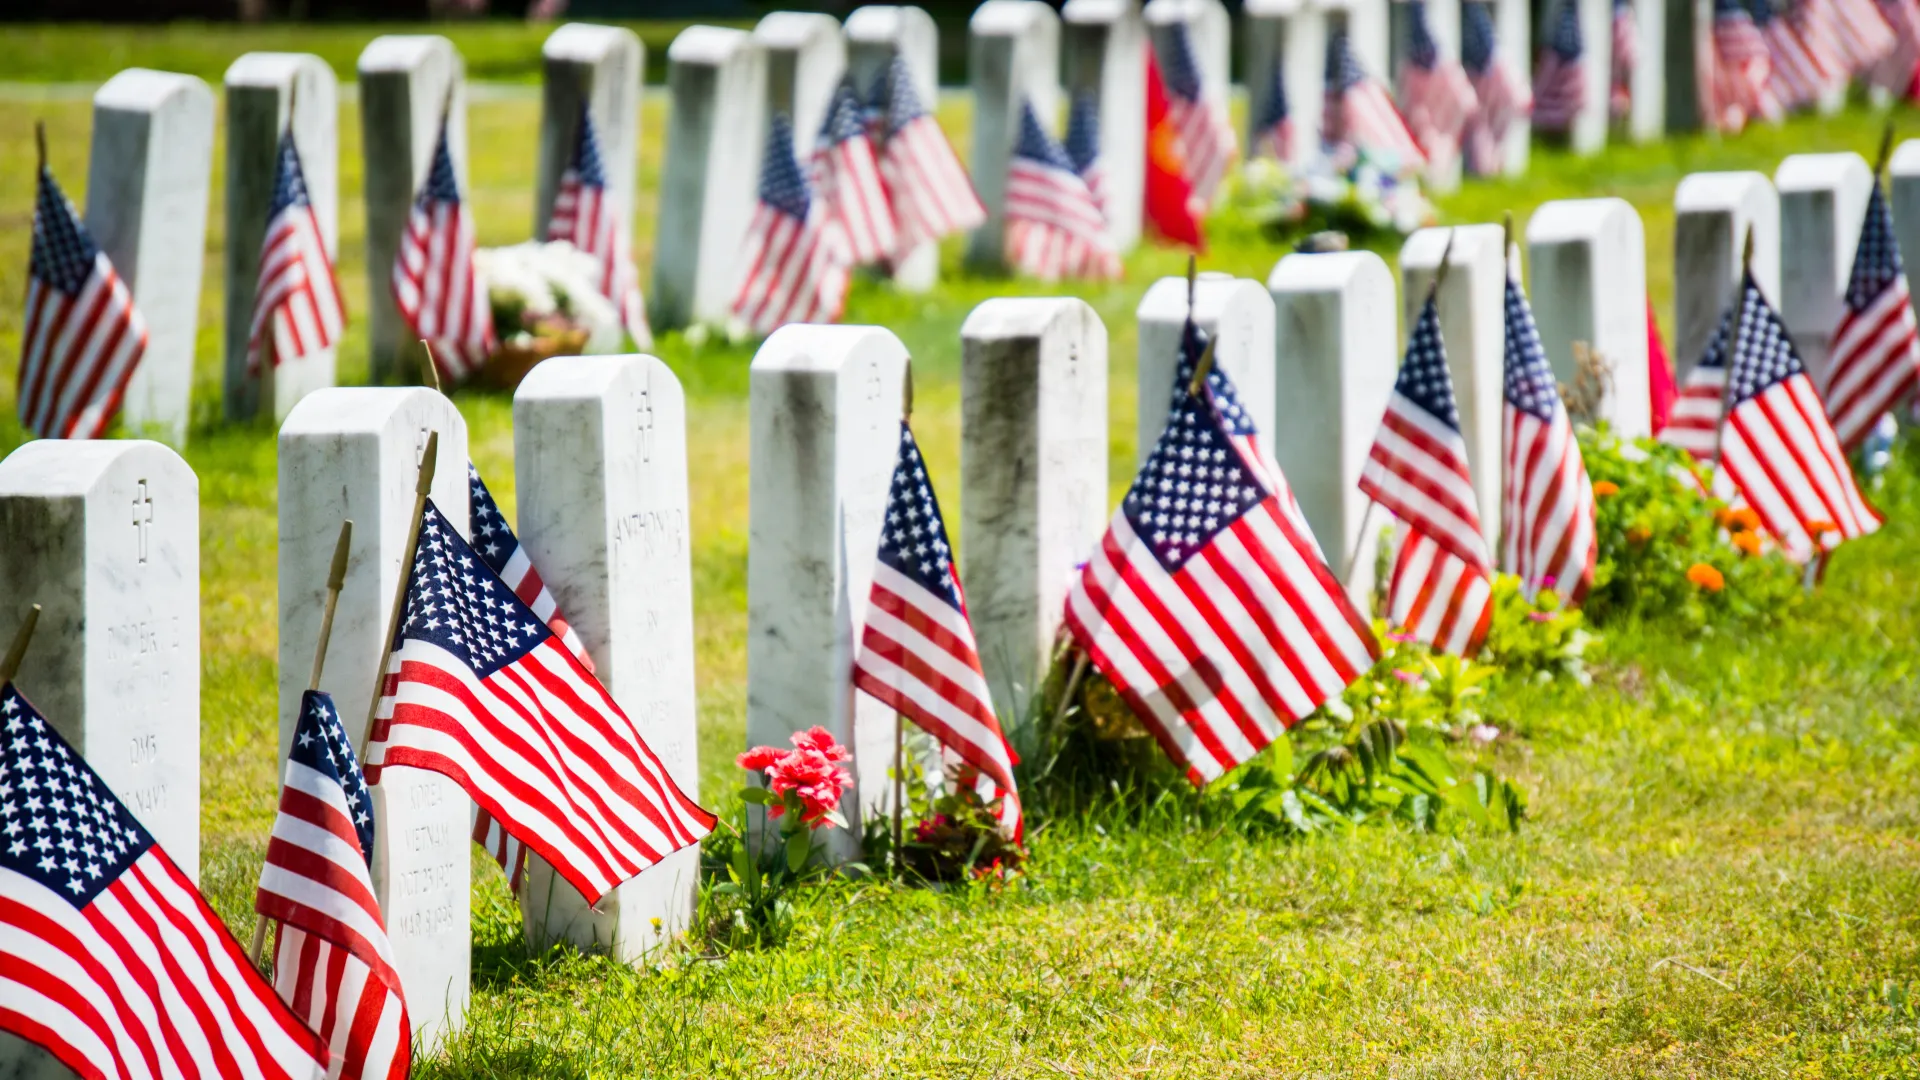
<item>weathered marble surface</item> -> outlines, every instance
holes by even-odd
[[[150,332],[144,356],[128,382],[120,414],[128,432],[184,447],[189,423],[214,142],[214,94],[202,80],[189,75],[134,68],[120,72],[96,90],[84,219],[90,233],[129,288]]]
[[[1608,421],[1616,433],[1632,438],[1651,435],[1651,427],[1646,318],[1645,232],[1637,211],[1625,199],[1609,198],[1549,201],[1536,210],[1526,226],[1530,280],[1529,297],[1547,356],[1559,381],[1574,386],[1578,372],[1571,347],[1575,341],[1585,341],[1610,367],[1610,380],[1598,406],[1597,417]]]
[[[958,498],[960,567],[970,615],[996,709],[1004,716],[1022,716],[1046,672],[1067,593],[1081,564],[1098,543],[1108,519],[1107,330],[1088,304],[1073,298],[997,298],[982,303],[970,313],[961,330],[961,485]]]
[[[699,795],[685,399],[678,381],[662,360],[646,355],[553,358],[534,367],[513,398],[518,536],[563,613],[593,657],[597,675],[683,790],[696,801]],[[528,935],[534,941],[568,940],[584,948],[605,949],[628,963],[639,962],[689,928],[698,886],[699,849],[686,848],[611,891],[594,909],[543,860],[532,854],[520,900]]]

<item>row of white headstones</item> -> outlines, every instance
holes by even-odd
[[[19,682],[191,875],[200,867],[200,481],[180,457],[160,443],[39,441],[0,461],[0,598],[46,608]],[[908,351],[886,328],[790,326],[769,337],[752,363],[747,716],[750,743],[783,743],[789,733],[822,723],[856,751],[852,827],[831,838],[836,857],[856,856],[861,815],[887,812],[894,717],[853,692],[849,678],[896,450]],[[678,379],[659,359],[639,356],[554,358],[536,367],[514,396],[518,535],[592,653],[601,677],[687,791],[698,792],[686,410]],[[1437,297],[1483,517],[1490,537],[1498,530],[1504,286],[1511,259],[1498,225],[1416,232],[1401,251],[1402,281],[1372,252],[1286,255],[1265,282],[1201,273],[1193,312],[1282,466],[1335,572],[1346,575],[1364,524],[1356,480],[1399,366],[1396,324],[1410,324],[1451,234],[1453,266]],[[955,500],[963,577],[993,695],[1010,716],[1022,709],[1047,670],[1064,594],[1110,514],[1108,331],[1080,299],[997,298],[977,306],[962,327],[960,485]],[[467,426],[447,398],[420,388],[324,388],[302,399],[280,429],[278,451],[279,750],[284,755],[317,640],[328,564],[341,520],[357,523],[325,672],[343,718],[366,717],[407,531],[418,459],[433,431],[441,444],[432,497],[451,522],[468,522]],[[1855,154],[1794,157],[1780,167],[1780,192],[1759,173],[1693,174],[1676,192],[1680,356],[1696,357],[1738,274],[1737,238],[1754,230],[1756,275],[1778,297],[1818,379],[1865,198],[1869,169]],[[469,802],[453,782],[431,774],[395,769],[377,790],[376,882],[416,1021],[432,1040],[459,1024],[468,987]],[[1611,361],[1615,379],[1598,412],[1625,435],[1648,431],[1644,240],[1639,217],[1624,200],[1546,203],[1526,226],[1534,304],[1555,371],[1572,380],[1571,342],[1585,339]],[[534,940],[564,938],[637,960],[685,927],[692,913],[698,855],[688,850],[622,887],[594,913],[539,865],[521,902]],[[1149,452],[1165,417],[1188,283],[1167,277],[1148,288],[1138,306],[1138,453]],[[1372,553],[1361,552],[1352,588],[1368,591]],[[1793,257],[1780,293],[1781,234]]]
[[[937,28],[919,7],[867,6],[840,21],[818,13],[772,12],[752,32],[699,25],[683,31],[668,49],[669,123],[650,301],[657,328],[727,320],[743,237],[754,205],[765,118],[770,109],[793,113],[799,153],[807,153],[834,87],[846,74],[864,88],[897,55],[905,61],[928,108],[937,101]],[[214,137],[215,95],[193,76],[130,68],[97,92],[86,213],[89,227],[132,288],[152,332],[147,356],[125,398],[124,414],[132,429],[179,446],[186,439]],[[1055,116],[1064,91],[1091,91],[1100,102],[1103,163],[1113,205],[1140,206],[1144,171],[1145,43],[1178,23],[1188,27],[1210,100],[1226,101],[1231,22],[1218,0],[1069,0],[1059,12],[1038,0],[986,0],[969,22],[973,174],[991,217],[968,243],[972,265],[999,268],[1004,177],[1023,99]],[[231,419],[247,419],[269,408],[278,421],[309,391],[336,383],[332,351],[250,375],[245,357],[261,240],[274,181],[276,141],[290,119],[325,243],[336,252],[339,219],[337,78],[319,56],[249,52],[226,72],[224,410]],[[369,291],[364,301],[375,382],[391,381],[411,340],[390,296],[389,273],[400,231],[430,162],[443,102],[449,104],[449,140],[457,174],[467,180],[464,60],[448,39],[430,34],[375,38],[358,58]],[[544,44],[545,80],[532,232],[541,235],[571,147],[583,93],[596,120],[612,204],[633,220],[645,49],[626,28],[571,24],[557,29]],[[1326,36],[1335,29],[1350,33],[1360,62],[1384,76],[1406,32],[1404,6],[1383,0],[1248,0],[1242,37],[1251,126],[1264,111],[1275,64],[1281,65],[1296,130],[1296,158],[1317,154]],[[1570,142],[1583,153],[1605,145],[1610,0],[1577,0],[1586,30],[1590,104]],[[1634,137],[1698,125],[1663,97],[1667,66],[1692,64],[1692,50],[1678,50],[1665,62],[1636,68]],[[1503,56],[1523,82],[1528,70],[1528,0],[1494,0]],[[1638,0],[1644,57],[1662,54],[1663,35],[1692,33],[1691,7],[1677,4],[1673,28],[1663,23],[1664,0]],[[939,253],[929,244],[894,267],[896,287],[922,291],[936,283]],[[1459,3],[1433,3],[1428,14],[1443,54],[1459,55]],[[1129,251],[1142,232],[1138,214],[1118,214],[1108,225],[1117,248]],[[1524,122],[1509,137],[1507,171],[1525,171],[1528,145]]]

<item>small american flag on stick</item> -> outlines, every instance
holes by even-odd
[[[894,216],[883,182],[861,105],[850,81],[843,80],[832,97],[812,155],[812,173],[816,196],[839,222],[856,263],[875,263],[892,255],[898,247]]]
[[[1707,116],[1722,132],[1740,132],[1747,123],[1763,119],[1779,119],[1785,110],[1773,93],[1771,59],[1767,43],[1740,0],[1715,0],[1712,34],[1712,76],[1707,82],[1709,93]]]
[[[1467,0],[1462,6],[1462,64],[1475,94],[1476,107],[1463,136],[1466,169],[1476,175],[1498,175],[1505,164],[1505,142],[1513,122],[1527,115],[1532,107],[1530,91],[1499,53],[1497,37],[1490,4],[1481,0]]]
[[[1568,132],[1586,101],[1585,48],[1580,26],[1577,0],[1559,0],[1553,18],[1551,33],[1547,45],[1540,52],[1533,87],[1533,123],[1538,130],[1553,132]]]
[[[1410,335],[1407,352],[1379,431],[1359,480],[1359,490],[1399,519],[1401,543],[1389,578],[1389,618],[1414,638],[1443,651],[1469,657],[1478,650],[1492,619],[1492,564],[1483,535],[1435,301],[1439,281],[1436,277]]]
[[[1167,26],[1159,65],[1168,98],[1170,119],[1178,136],[1180,153],[1194,197],[1204,204],[1210,203],[1236,151],[1236,140],[1223,102],[1210,101],[1205,93],[1203,75],[1186,22],[1177,20]]]
[[[1503,505],[1503,568],[1519,577],[1524,595],[1534,599],[1542,589],[1554,588],[1575,604],[1584,598],[1591,584],[1597,557],[1594,496],[1570,419],[1560,397],[1529,304],[1517,281],[1509,274],[1505,284],[1504,406],[1506,459]]]
[[[1090,189],[1059,143],[1043,128],[1030,101],[1022,101],[1021,133],[1009,164],[1006,194],[1007,244],[1009,262],[1020,272],[1047,281],[1076,276],[1111,279],[1121,276],[1122,265],[1106,233],[1106,220]]]
[[[1190,320],[1185,324],[1169,422],[1067,600],[1065,621],[1078,644],[1195,786],[1204,785],[1250,759],[1284,731],[1369,669],[1378,643],[1328,567],[1280,470],[1268,455],[1226,375],[1213,365],[1205,336]]]
[[[1350,147],[1356,151],[1402,165],[1425,166],[1425,155],[1383,86],[1358,63],[1344,29],[1329,33],[1323,113],[1323,141],[1330,147]]]
[[[650,347],[651,337],[644,310],[637,271],[633,262],[628,222],[610,197],[598,136],[587,101],[583,95],[577,126],[574,150],[561,177],[546,232],[550,241],[564,240],[597,260],[600,273],[600,293],[614,305],[628,334],[640,348]]]
[[[1112,221],[1112,209],[1109,205],[1105,169],[1102,161],[1099,137],[1100,122],[1099,99],[1093,91],[1084,89],[1074,93],[1070,106],[1068,126],[1064,149],[1075,170],[1085,183],[1104,219]]]
[[[896,54],[885,71],[876,98],[884,134],[879,166],[894,213],[901,255],[924,243],[981,226],[987,217],[968,176],[935,118],[925,109],[913,87],[912,75],[904,60]]]
[[[1406,7],[1410,27],[1406,62],[1402,70],[1402,113],[1429,161],[1451,160],[1459,149],[1464,128],[1478,106],[1471,82],[1460,64],[1442,56],[1429,26],[1425,0],[1407,0]]]
[[[149,333],[130,291],[94,241],[51,174],[45,159],[44,130],[35,124],[40,158],[18,381],[17,408],[22,425],[41,438],[89,439],[103,435],[120,407],[128,383],[144,355]]]
[[[1804,14],[1808,27],[1830,44],[1841,59],[1841,69],[1850,76],[1871,74],[1896,47],[1895,35],[1874,0],[1801,0],[1800,11]]]
[[[854,671],[855,685],[932,735],[965,776],[970,775],[989,806],[998,801],[1003,829],[1017,840],[1022,830],[1022,815],[1013,774],[1014,756],[995,714],[940,509],[910,427],[903,422],[862,640]]]
[[[1720,423],[1724,412],[1730,345],[1736,307],[1730,306],[1723,316],[1700,359],[1688,373],[1668,424],[1658,436],[1661,442],[1684,450],[1698,461],[1711,461],[1718,451]]]
[[[7,990],[0,1012],[0,1029],[43,1048],[76,1074],[89,1080],[135,1076],[242,1076],[276,1080],[324,1080],[329,1050],[272,991],[204,898],[87,762],[15,688],[11,679],[25,643],[24,631],[0,674],[0,813],[8,823],[8,842],[0,847],[0,967]]]
[[[1768,45],[1771,71],[1770,91],[1783,108],[1791,109],[1810,105],[1830,89],[1845,84],[1845,75],[1835,56],[1823,53],[1820,41],[1803,33],[1806,20],[1792,11],[1776,12],[1770,0],[1752,0],[1753,17]]]
[[[758,333],[766,334],[789,322],[836,322],[844,308],[853,256],[840,222],[815,195],[796,158],[790,119],[778,112],[770,118],[759,189],[759,203],[749,227],[743,261],[745,272],[732,306],[735,315]]]
[[[290,108],[289,124],[280,137],[276,155],[275,182],[263,244],[249,337],[248,364],[250,373],[257,374],[269,354],[274,365],[293,361],[336,344],[344,330],[345,314],[334,270],[309,195],[292,128]]]
[[[445,378],[455,382],[478,370],[496,346],[487,289],[474,264],[474,221],[461,197],[449,147],[447,115],[443,109],[438,137],[426,180],[418,192],[393,267],[392,287],[397,306],[416,336],[431,342],[434,359]]]
[[[411,1062],[411,1030],[395,961],[373,885],[370,867],[375,838],[372,799],[330,695],[311,689],[304,696],[284,772],[281,799],[255,901],[257,914],[281,924],[275,952],[275,984],[280,997],[329,1044],[333,1057],[332,1077],[405,1079]]]
[[[1277,55],[1272,62],[1272,71],[1265,100],[1260,111],[1248,155],[1255,156],[1264,153],[1282,162],[1287,161],[1292,153],[1294,133],[1290,107],[1285,85],[1283,63]]]
[[[1920,387],[1920,328],[1916,327],[1901,255],[1886,198],[1877,171],[1844,299],[1844,313],[1831,339],[1831,369],[1825,397],[1840,447],[1849,452],[1857,448],[1878,421]]]

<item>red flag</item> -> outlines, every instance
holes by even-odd
[[[1204,252],[1206,247],[1204,232],[1180,149],[1181,137],[1179,129],[1169,116],[1170,104],[1154,58],[1149,50],[1147,58],[1147,162],[1144,211],[1146,223],[1163,239]]]
[[[1647,337],[1649,361],[1650,415],[1652,433],[1658,435],[1669,424],[1679,393],[1672,366],[1664,346],[1651,298],[1647,302]]]

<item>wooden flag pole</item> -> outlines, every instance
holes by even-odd
[[[1895,130],[1894,123],[1890,116],[1885,125],[1879,151],[1874,168],[1873,178],[1877,184],[1888,166],[1893,147]]]
[[[315,691],[319,689],[339,597],[343,589],[350,550],[353,522],[349,519],[343,521],[338,537],[328,579],[321,626],[310,676],[308,691]],[[257,969],[263,962],[267,931],[272,920],[264,915],[258,915],[249,948],[249,957]]]
[[[426,358],[425,366],[431,387],[437,392],[445,395],[438,369],[437,362],[430,344],[426,339],[420,339]]]
[[[1753,228],[1749,225],[1744,242],[1741,281],[1737,287],[1734,301],[1732,330],[1725,359],[1726,375],[1717,427],[1709,481],[1709,495],[1712,489],[1711,484],[1721,465],[1725,432],[1733,391],[1736,362],[1742,343],[1745,281],[1750,274],[1754,248]]]
[[[1352,546],[1345,578],[1342,583],[1345,590],[1350,593],[1357,579],[1361,553],[1365,547],[1378,504],[1369,497],[1362,517],[1358,534]]]
[[[36,120],[34,128],[35,134],[35,141],[39,168],[45,170],[47,163],[47,156],[44,120]]]
[[[14,639],[4,658],[0,658],[0,686],[11,683],[17,674],[38,622],[42,609],[40,605],[32,604],[25,619],[17,631]]]
[[[422,519],[436,468],[438,444],[438,431],[430,432],[419,469],[414,503],[408,534],[382,649],[362,738],[358,750],[363,767],[390,661],[393,641],[399,630],[417,549]]]

